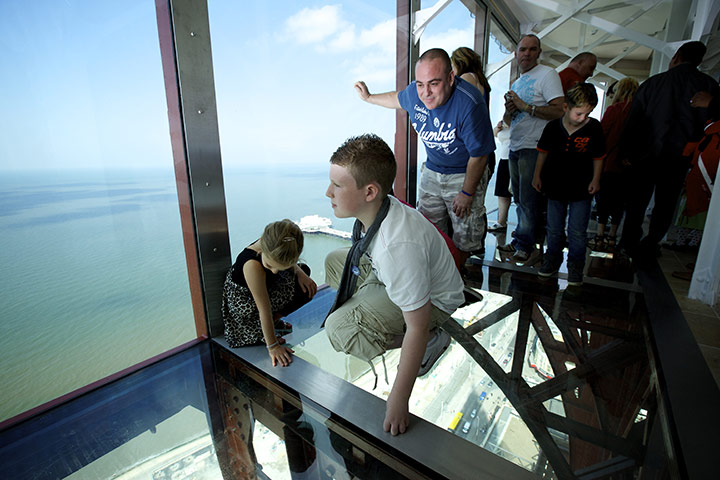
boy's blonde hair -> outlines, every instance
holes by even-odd
[[[568,90],[565,96],[565,101],[569,108],[588,106],[597,107],[598,99],[595,87],[591,84],[587,83],[579,83]]]
[[[274,222],[267,225],[260,240],[260,244],[263,254],[279,264],[285,266],[290,266],[296,264],[303,249],[304,239],[303,234],[300,228],[292,221],[288,219]]]
[[[622,102],[631,101],[639,87],[638,81],[630,77],[626,77],[618,82],[615,88],[615,94],[613,98],[612,104],[620,103]]]
[[[396,173],[396,164],[394,155],[392,151],[382,138],[374,134],[366,134],[350,138],[334,152],[330,159],[330,163],[346,168],[355,180],[357,188],[361,188],[372,183],[377,183],[380,187],[382,197],[386,196],[392,189]]]

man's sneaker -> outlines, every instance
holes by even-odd
[[[514,254],[516,252],[516,248],[510,243],[508,243],[508,244],[500,246],[497,247],[497,250],[501,253],[505,254],[510,255]]]
[[[442,355],[448,347],[451,341],[450,335],[439,327],[430,332],[431,336],[427,344],[426,350],[417,376],[419,377],[427,374],[436,362]]]
[[[541,249],[535,249],[530,254],[528,258],[523,265],[527,267],[531,267],[543,261],[543,254]]]
[[[523,264],[529,259],[530,255],[529,253],[519,250],[517,250],[511,259],[514,263],[519,264]]]
[[[494,223],[486,229],[490,232],[502,231],[506,231],[507,229],[507,225],[505,224],[501,224],[496,222]]]
[[[517,264],[522,265],[527,267],[531,267],[542,261],[543,255],[541,249],[535,249],[529,253],[518,250],[512,258],[512,261]]]
[[[546,255],[539,270],[538,271],[538,275],[542,277],[550,277],[558,273],[559,267],[556,262],[553,261]]]
[[[568,275],[567,279],[570,286],[581,286],[583,283],[583,278],[584,262],[568,262]]]

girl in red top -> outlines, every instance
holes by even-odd
[[[624,172],[626,167],[618,154],[618,144],[634,95],[638,88],[638,82],[632,78],[626,77],[618,82],[611,105],[606,111],[602,119],[601,124],[606,141],[607,154],[600,184],[600,190],[596,196],[597,208],[597,229],[595,238],[590,242],[590,247],[599,250],[615,247],[617,230],[624,214],[626,189]],[[610,228],[609,235],[605,236],[606,226],[610,219]]]

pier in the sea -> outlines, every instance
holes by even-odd
[[[298,224],[303,232],[309,234],[325,234],[346,239],[351,239],[351,233],[333,228],[332,227],[331,219],[317,215],[310,215],[301,218]]]

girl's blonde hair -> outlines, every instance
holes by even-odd
[[[635,94],[639,87],[638,81],[634,79],[629,77],[625,77],[616,84],[615,90],[615,94],[612,101],[612,104],[615,104],[628,101],[632,101]]]
[[[292,221],[288,219],[274,222],[267,225],[260,240],[260,244],[263,254],[270,258],[274,261],[281,265],[290,266],[296,264],[303,249],[304,239],[303,234],[300,228]]]

